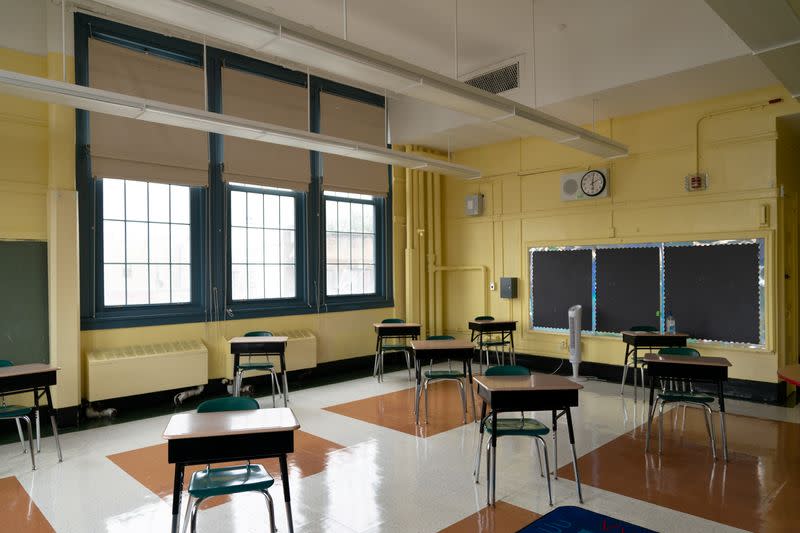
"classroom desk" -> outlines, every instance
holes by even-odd
[[[686,379],[696,382],[704,382],[716,384],[717,389],[717,395],[720,411],[720,424],[723,443],[723,454],[724,462],[728,460],[723,384],[728,378],[728,368],[732,366],[726,358],[718,357],[698,357],[664,356],[649,353],[643,360],[647,365],[647,373],[650,379],[650,386],[647,433],[648,443],[652,419],[654,415],[653,410],[656,383],[660,380],[679,379]]]
[[[279,458],[282,483],[289,531],[294,532],[291,509],[287,455],[294,451],[294,432],[301,427],[290,408],[274,408],[242,411],[200,413],[194,412],[173,415],[163,433],[163,438],[168,441],[168,462],[175,465],[172,511],[172,532],[177,533],[179,526],[179,518],[185,467],[190,465],[252,460],[275,457]]]
[[[626,346],[624,362],[624,366],[627,366],[630,354],[633,356],[634,364],[634,398],[635,402],[637,398],[637,381],[636,370],[638,367],[638,348],[685,347],[688,339],[688,334],[682,333],[665,333],[641,331],[621,331],[622,339]],[[625,384],[623,379],[620,390],[620,395],[623,395],[624,387]],[[645,387],[644,382],[641,387]]]
[[[575,444],[573,427],[570,408],[578,406],[579,392],[584,386],[564,377],[550,374],[533,373],[528,376],[479,376],[474,378],[482,401],[482,409],[480,433],[484,431],[483,424],[487,414],[487,406],[491,405],[492,438],[490,442],[493,449],[492,453],[487,453],[487,472],[493,473],[487,487],[487,504],[492,505],[495,501],[495,496],[496,436],[497,415],[502,412],[539,411],[552,411],[552,423],[555,479],[557,479],[558,462],[557,457],[557,420],[562,416],[566,416],[574,472],[579,501],[583,503]]]
[[[380,357],[382,347],[385,340],[393,338],[405,340],[410,337],[413,340],[418,339],[421,331],[421,324],[415,323],[372,323],[377,336],[376,343],[376,359],[375,364],[374,373],[381,382],[383,373],[382,360]]]
[[[470,393],[473,416],[477,422],[474,393],[472,385],[473,379],[471,362],[474,352],[474,344],[463,340],[412,340],[411,344],[414,355],[416,385],[415,390],[415,407],[416,423],[419,424],[419,402],[422,383],[422,366],[432,361],[457,360],[462,362],[464,374],[467,378],[467,385]]]
[[[778,371],[778,376],[780,379],[796,386],[800,386],[800,364],[793,365],[788,365]]]
[[[233,368],[233,375],[235,379],[239,366],[241,355],[250,356],[263,356],[268,359],[270,355],[275,355],[279,356],[280,362],[280,374],[283,387],[284,407],[288,406],[288,387],[286,373],[285,348],[289,337],[281,336],[253,336],[249,337],[237,337],[230,340],[230,349],[234,357]],[[235,389],[234,394],[238,396],[239,391]]]
[[[473,320],[468,323],[471,334],[471,342],[478,340],[480,347],[483,343],[483,336],[491,334],[499,334],[502,342],[508,342],[510,346],[510,360],[512,365],[515,364],[515,351],[514,346],[513,333],[516,329],[517,321],[505,320]],[[488,349],[487,351],[487,360],[488,358]]]
[[[14,393],[33,392],[34,402],[36,413],[37,439],[37,450],[40,450],[39,423],[39,411],[41,407],[39,402],[43,393],[46,397],[47,403],[47,408],[58,453],[59,462],[63,461],[54,409],[52,407],[52,400],[50,386],[57,384],[57,371],[61,369],[47,364],[36,363],[10,366],[0,368],[0,394],[4,395]]]

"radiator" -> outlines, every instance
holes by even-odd
[[[296,330],[273,331],[273,336],[284,336],[288,337],[285,357],[288,371],[315,367],[317,363],[317,338],[310,329],[298,329]],[[233,363],[233,355],[229,353],[225,372],[228,379],[232,379]],[[278,356],[271,356],[270,361],[275,364],[276,370],[280,370],[280,361]],[[246,375],[247,377],[265,374],[263,372],[253,371],[248,371]],[[253,361],[264,360],[263,356],[253,356]],[[240,361],[247,361],[247,356],[241,356]]]
[[[208,350],[201,340],[188,340],[118,348],[97,350],[87,353],[85,361],[85,395],[87,400],[93,401],[203,385],[208,383]]]

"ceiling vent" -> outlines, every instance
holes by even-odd
[[[500,66],[494,66],[487,70],[483,70],[479,75],[474,73],[462,81],[467,84],[493,94],[501,94],[519,88],[520,84],[520,60],[517,58],[510,61],[506,61]]]

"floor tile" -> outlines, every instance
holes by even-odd
[[[442,533],[514,533],[536,519],[539,515],[523,508],[504,502],[500,501],[494,506],[485,508],[442,530]]]
[[[55,531],[16,477],[10,477],[0,478],[0,522],[2,531],[17,532],[45,533]]]

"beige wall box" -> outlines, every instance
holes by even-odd
[[[466,196],[465,201],[465,216],[479,216],[483,214],[484,204],[484,194],[474,194]]]
[[[599,168],[565,174],[561,176],[561,201],[588,200],[607,197],[609,189],[609,171],[605,168]]]

